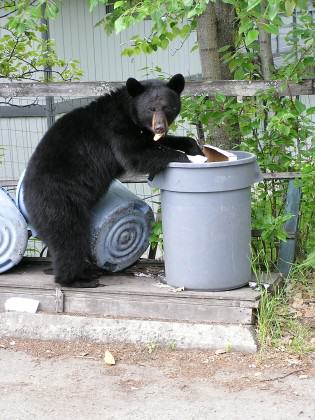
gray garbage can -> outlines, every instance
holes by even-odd
[[[161,189],[161,198],[164,252],[166,280],[169,285],[189,289],[218,291],[219,290],[228,290],[244,286],[249,282],[251,277],[250,250],[251,229],[250,216],[251,201],[250,196],[250,188],[253,183],[262,179],[255,155],[245,152],[233,152],[238,156],[236,161],[215,162],[202,164],[188,163],[172,163],[168,165],[167,169],[156,175],[150,185]]]
[[[0,187],[0,274],[10,269],[20,262],[27,247],[28,237],[28,233],[27,224],[24,218],[18,209],[11,195],[4,189]]]
[[[154,220],[154,215],[150,206],[130,191],[119,180],[114,180],[108,190],[93,208],[91,220],[91,254],[98,266],[112,272],[120,271],[128,267],[133,264],[139,259],[149,246],[149,240],[152,224]]]
[[[95,262],[99,267],[112,272],[120,271],[134,264],[143,254],[149,246],[149,239],[151,230],[151,226],[154,220],[154,215],[150,206],[130,191],[119,180],[114,180],[108,189],[93,208],[91,212],[91,224],[90,245],[91,255]],[[28,216],[24,201],[24,186],[23,184],[24,172],[19,181],[16,193],[16,201],[19,209],[27,221]],[[32,233],[33,237],[38,235],[33,226],[29,225],[28,228]]]

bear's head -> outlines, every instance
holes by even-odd
[[[149,80],[140,82],[133,78],[129,78],[126,83],[127,91],[130,97],[130,110],[132,119],[140,128],[144,128],[149,130],[156,135],[162,136],[167,133],[169,125],[173,122],[180,111],[181,104],[180,99],[180,95],[184,88],[185,84],[184,77],[180,74],[176,74],[167,82],[160,80]]]

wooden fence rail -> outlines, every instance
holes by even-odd
[[[276,180],[285,180],[287,181],[301,178],[301,172],[269,172],[267,173],[262,173],[262,176],[265,181]],[[120,177],[120,181],[124,183],[146,183],[148,179],[148,175],[138,174],[126,174]],[[18,183],[18,179],[0,179],[0,187],[5,187],[15,189]]]
[[[298,83],[285,82],[280,80],[260,81],[237,81],[233,80],[221,81],[212,81],[208,80],[202,81],[187,81],[184,93],[186,95],[204,95],[213,96],[219,92],[227,96],[255,96],[259,90],[265,90],[269,88],[274,88],[281,96],[310,95],[315,95],[315,79],[309,79],[297,84]],[[77,97],[100,96],[124,85],[124,82],[112,82],[100,81],[98,82],[67,82],[39,83],[21,83],[17,82],[7,83],[0,83],[0,97],[8,98],[15,97],[39,97],[58,96]]]

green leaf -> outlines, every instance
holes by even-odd
[[[220,103],[223,103],[225,101],[226,97],[224,94],[220,93],[216,93],[215,95],[215,99]]]
[[[237,80],[243,80],[245,77],[245,75],[243,70],[240,66],[235,72],[234,74],[234,78]]]
[[[295,0],[286,0],[285,3],[285,9],[287,16],[291,16],[292,15],[295,8],[296,4]]]
[[[259,4],[261,3],[261,0],[249,0],[248,3],[247,11],[249,11],[253,9]]]
[[[272,21],[275,19],[279,12],[280,8],[280,0],[271,0],[269,1],[268,10],[268,16],[271,21]]]
[[[122,51],[122,55],[125,56],[130,57],[134,55],[134,49],[132,48],[126,48]]]
[[[259,31],[255,29],[251,29],[246,35],[245,40],[245,44],[248,46],[258,39],[259,33]]]
[[[279,26],[274,24],[275,23],[268,23],[263,22],[259,23],[259,25],[263,30],[269,33],[276,35],[278,35],[279,31]]]
[[[46,17],[49,18],[55,19],[58,14],[59,10],[57,6],[54,2],[49,2],[47,3],[46,4]]]
[[[114,25],[116,33],[118,33],[122,31],[127,28],[126,24],[126,20],[124,16],[120,16],[115,22]]]
[[[36,6],[38,7],[33,7],[31,10],[31,15],[33,18],[40,19],[42,16],[42,11],[41,6]]]
[[[193,46],[190,51],[191,53],[198,50],[199,48],[197,41]]]
[[[185,25],[184,25],[180,31],[180,33],[181,37],[185,38],[190,34],[191,30],[191,25],[187,25],[189,24]]]
[[[315,107],[311,107],[307,109],[306,113],[307,115],[311,115],[315,114]]]
[[[165,38],[160,39],[160,45],[162,49],[166,49],[167,48],[169,44],[169,40],[165,37]]]
[[[297,7],[301,8],[303,10],[307,10],[308,6],[308,0],[297,0],[296,3]]]
[[[299,113],[303,113],[305,111],[306,107],[303,103],[298,100],[295,101],[295,106],[297,110]]]
[[[229,45],[225,45],[225,46],[219,49],[218,52],[222,53],[230,49],[232,47]]]
[[[304,65],[306,65],[310,66],[315,65],[315,58],[310,56],[306,57],[303,60]]]
[[[124,5],[125,1],[121,0],[117,1],[115,1],[114,4],[114,10],[115,10]]]
[[[239,30],[240,35],[241,33],[245,33],[253,27],[254,23],[251,19],[246,18],[246,20],[240,25]]]
[[[143,53],[145,54],[149,54],[152,53],[152,49],[153,50],[151,46],[146,42],[142,42],[140,45],[141,48]]]
[[[186,8],[187,6],[187,8],[192,6],[193,4],[193,0],[183,0],[183,3]]]
[[[192,8],[193,9],[189,10],[186,16],[187,19],[191,19],[192,17],[196,16],[196,9]]]

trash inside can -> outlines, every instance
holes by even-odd
[[[216,291],[234,289],[245,285],[251,280],[250,247],[251,234],[250,213],[251,202],[250,197],[250,186],[261,179],[260,171],[257,164],[255,155],[245,152],[234,152],[238,160],[206,163],[172,163],[168,165],[167,169],[155,176],[150,185],[161,189],[161,199],[164,253],[166,280],[169,285],[189,289]]]
[[[16,206],[14,200],[6,190],[0,187],[0,273],[5,272],[20,262],[27,247],[28,237],[28,233],[27,224],[24,218]]]
[[[148,247],[151,228],[152,223],[154,219],[153,211],[149,205],[134,194],[118,180],[114,180],[109,189],[101,198],[91,211],[91,255],[97,265],[112,272],[119,271],[135,263],[143,254]],[[19,182],[16,195],[16,201],[24,217],[28,220],[27,210],[24,203],[23,194],[23,174]],[[33,236],[37,235],[33,227],[29,226]]]

